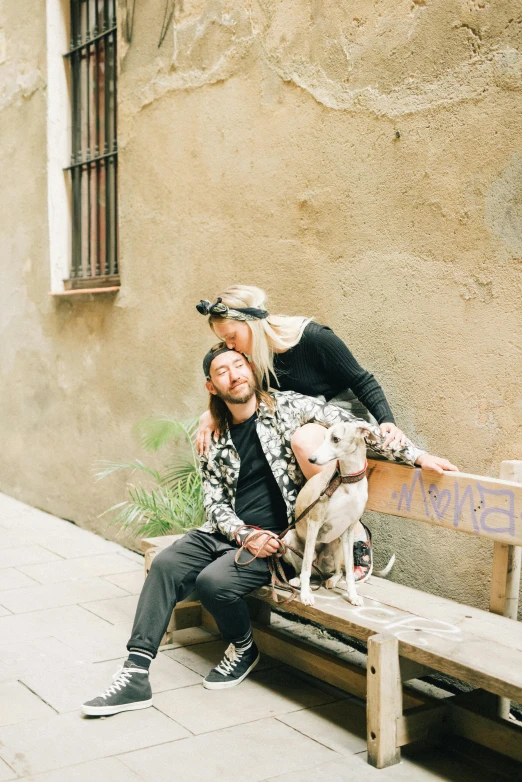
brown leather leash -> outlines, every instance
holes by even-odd
[[[302,559],[304,555],[282,539],[292,529],[307,515],[324,496],[331,498],[335,491],[343,484],[357,483],[365,478],[368,466],[366,460],[363,470],[346,476],[341,475],[339,461],[337,461],[336,469],[330,481],[316,499],[284,530],[277,537],[281,542],[278,552],[266,558],[271,578],[272,600],[277,603],[281,602],[285,604],[291,602],[300,591],[289,583],[282,565],[281,560],[288,549]],[[235,562],[240,568],[248,565],[259,557],[259,552],[245,562],[239,562],[242,551],[246,550],[246,542],[253,542],[266,533],[262,528],[249,525],[243,525],[235,531],[236,542],[240,547],[235,556]],[[321,579],[321,583],[311,588],[315,591],[320,588],[325,580],[323,575],[317,566],[312,562],[312,566]],[[280,601],[275,588],[290,592],[289,597],[284,600]],[[245,529],[253,530],[242,543],[238,538],[238,534]]]

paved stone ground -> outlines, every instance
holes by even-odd
[[[507,778],[481,758],[481,764],[448,751],[432,750],[411,755],[397,766],[378,772],[366,763],[363,704],[316,680],[299,678],[295,671],[267,658],[240,687],[222,692],[206,691],[200,680],[223,654],[223,642],[199,628],[177,632],[174,644],[160,653],[150,672],[155,695],[153,708],[102,719],[83,718],[78,705],[105,689],[123,657],[138,594],[142,584],[142,557],[62,520],[0,494],[0,781],[19,779],[46,782],[134,782],[138,780],[190,782],[288,782],[409,781],[448,780],[476,782]]]

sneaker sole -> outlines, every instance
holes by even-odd
[[[152,706],[153,702],[152,698],[149,700],[127,704],[119,706],[109,706],[99,707],[81,706],[81,712],[87,716],[108,716],[122,712],[147,708]]]
[[[243,675],[239,678],[232,681],[226,682],[207,682],[205,679],[203,682],[203,686],[207,689],[211,689],[215,690],[228,688],[236,686],[242,682],[246,677],[256,666],[260,660],[260,655],[259,653],[256,659]]]

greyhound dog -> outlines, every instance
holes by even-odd
[[[335,424],[327,431],[324,442],[309,459],[311,463],[321,465],[337,460],[333,464],[312,477],[298,494],[296,505],[296,518],[313,504],[309,511],[285,537],[285,541],[297,549],[304,552],[302,561],[288,548],[285,558],[301,576],[289,581],[292,586],[301,586],[301,602],[306,605],[314,605],[314,598],[310,586],[312,564],[317,557],[317,566],[322,573],[330,575],[325,584],[326,588],[334,588],[342,578],[342,564],[345,568],[347,597],[350,603],[357,606],[364,604],[362,598],[356,593],[353,560],[355,527],[363,512],[368,498],[368,484],[365,472],[366,462],[366,438],[371,437],[375,428],[370,424],[359,421]],[[334,477],[338,466],[342,481],[331,496],[323,493]]]

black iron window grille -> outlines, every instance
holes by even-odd
[[[67,289],[119,286],[117,196],[117,117],[116,0],[70,0],[71,36],[70,50],[65,56],[70,64],[72,108],[72,150],[70,167],[72,198],[72,259],[69,279],[64,282]]]

